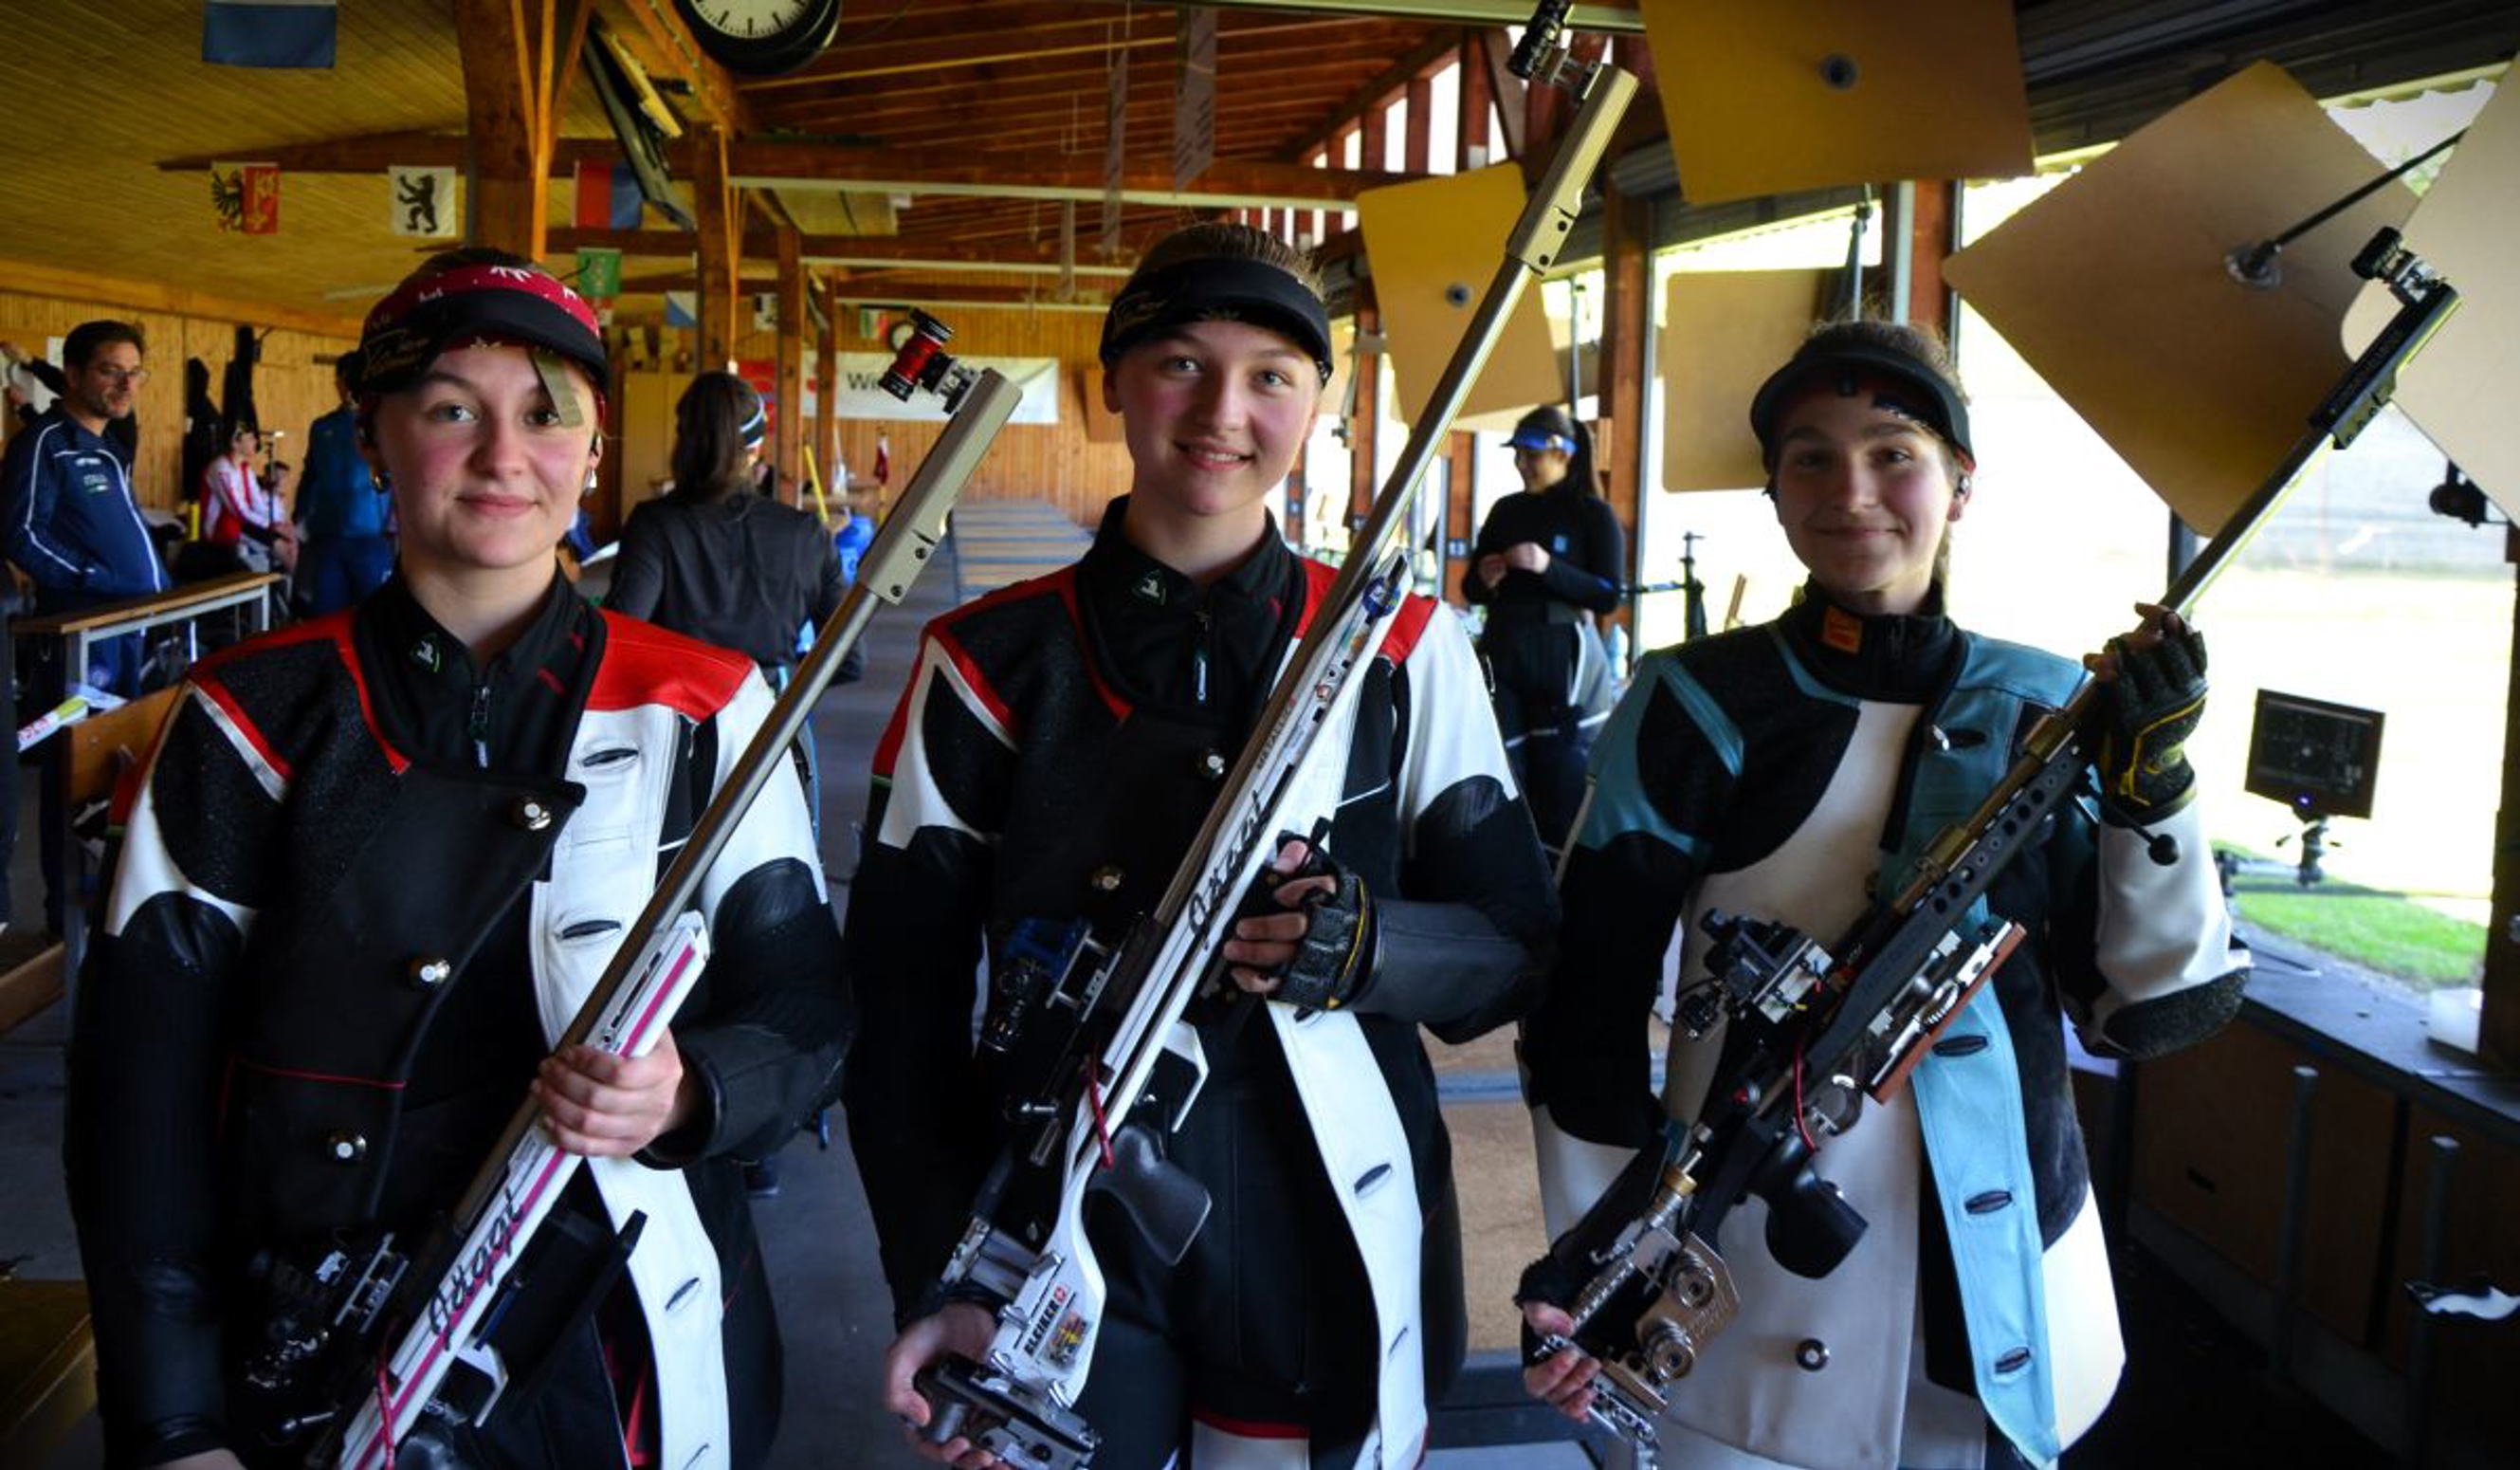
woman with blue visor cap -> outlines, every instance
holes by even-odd
[[[1627,555],[1623,530],[1599,492],[1588,435],[1563,408],[1546,404],[1523,415],[1508,441],[1525,488],[1497,503],[1480,529],[1462,591],[1468,602],[1489,608],[1479,649],[1490,666],[1497,717],[1542,839],[1554,851],[1571,824],[1583,794],[1587,758],[1595,734],[1609,712],[1613,690],[1596,619],[1616,609]]]

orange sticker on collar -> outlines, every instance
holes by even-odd
[[[1822,627],[1822,642],[1831,649],[1851,655],[1860,653],[1864,634],[1863,622],[1860,619],[1831,605],[1824,609]]]

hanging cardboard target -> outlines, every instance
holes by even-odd
[[[2286,249],[2273,285],[2243,285],[2228,262],[2233,250],[2273,237],[2371,181],[2383,169],[2281,69],[2261,62],[2156,119],[1945,263],[1945,276],[2165,502],[2197,530],[2213,534],[2280,462],[2346,366],[2338,330],[2361,284],[2349,262],[2377,230],[2404,219],[2413,196],[2392,183]]]
[[[1765,4],[1752,0],[1644,0],[1641,7],[1683,195],[1695,205],[1863,182],[2013,176],[2031,171],[2034,150],[2011,0],[1941,0],[1931,5]]]
[[[1525,205],[1526,187],[1517,165],[1503,165],[1362,192],[1356,200],[1383,336],[1392,361],[1399,418],[1413,425],[1462,337],[1502,259],[1502,250]],[[1462,409],[1464,416],[1522,409],[1562,398],[1564,378],[1536,289],[1525,289]]]
[[[2511,248],[2520,228],[2520,82],[2505,78],[2403,226],[2407,244],[2460,293],[2459,304],[2411,362],[2401,369],[2395,402],[2509,517],[2520,518],[2520,258]],[[2346,318],[2343,343],[2358,354],[2395,312],[2398,303],[2384,286],[2366,285]]]
[[[1757,389],[1802,343],[1820,312],[1830,272],[1814,269],[1677,273],[1668,284],[1656,360],[1665,380],[1662,487],[1674,491],[1735,489],[1763,485],[1766,475],[1747,414]]]

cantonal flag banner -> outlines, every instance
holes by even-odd
[[[456,196],[456,168],[443,165],[394,165],[388,168],[389,227],[394,235],[427,238],[450,238],[460,233]]]
[[[212,201],[221,230],[253,235],[275,234],[279,231],[280,167],[272,163],[214,162],[209,170]]]
[[[637,229],[641,223],[642,198],[630,165],[581,161],[576,165],[574,223],[584,229]]]
[[[336,61],[337,0],[203,0],[202,60],[207,64],[261,68],[331,69]]]

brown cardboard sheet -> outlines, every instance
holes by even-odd
[[[2460,304],[2401,375],[2396,399],[2403,411],[2511,518],[2520,513],[2520,80],[2509,72],[2404,225],[2406,243],[2460,292]],[[2346,318],[2343,340],[2357,353],[2375,336],[2396,307],[2385,286],[2366,285]]]
[[[1646,0],[1641,5],[1683,193],[1689,202],[1702,204],[1826,186],[1898,180],[2014,176],[2033,167],[2033,145],[2011,0],[1940,0],[1930,5],[1776,4],[1747,0]]]
[[[1813,269],[1678,273],[1668,283],[1657,361],[1665,381],[1662,487],[1673,491],[1734,489],[1765,483],[1757,442],[1748,425],[1748,408],[1759,385],[1789,357],[1808,333],[1820,308],[1825,272]]]
[[[1360,193],[1356,202],[1383,335],[1392,360],[1400,419],[1414,425],[1499,269],[1506,242],[1525,204],[1525,187],[1518,166],[1501,165]],[[1464,416],[1518,410],[1562,396],[1562,360],[1552,353],[1551,335],[1536,287],[1525,289],[1463,407]]]
[[[2150,123],[1945,264],[1945,276],[2161,497],[2196,529],[2212,534],[2280,462],[2348,362],[2337,333],[2360,283],[2349,262],[2375,231],[2404,219],[2413,196],[2393,184],[2286,249],[2273,289],[2242,286],[2225,263],[2232,248],[2277,235],[2374,178],[2382,168],[2281,69],[2262,62]]]

